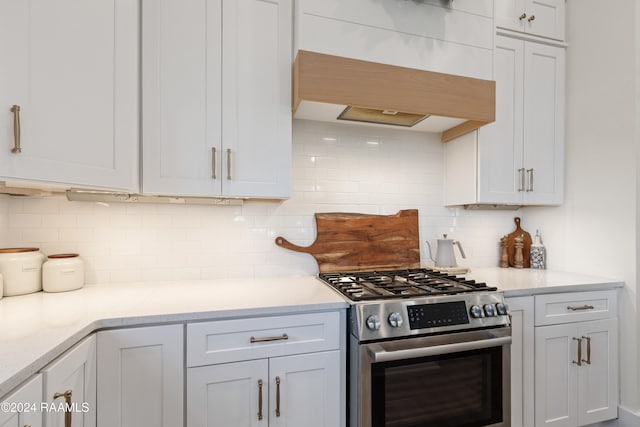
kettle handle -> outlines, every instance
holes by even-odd
[[[466,256],[462,246],[460,242],[458,241],[454,241],[453,244],[458,246],[459,250],[461,254],[462,258],[466,259]]]
[[[429,241],[425,241],[427,245],[429,253],[429,257],[435,264],[435,260],[433,258],[431,248]]]

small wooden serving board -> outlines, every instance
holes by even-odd
[[[302,247],[291,243],[282,237],[276,237],[275,242],[278,246],[291,250],[310,254],[316,259],[320,273],[403,269],[420,267],[420,260],[418,210],[403,210],[393,215],[376,215],[353,213],[315,213],[317,236],[313,244],[307,247]]]
[[[516,230],[513,232],[507,235],[507,247],[509,263],[509,266],[514,267],[515,265],[515,238],[522,235],[524,244],[523,251],[523,268],[530,268],[530,250],[532,242],[531,235],[526,231],[522,229],[520,225],[521,221],[520,217],[515,217],[514,221],[516,225]]]

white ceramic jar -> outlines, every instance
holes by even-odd
[[[48,256],[48,260],[44,263],[42,272],[43,280],[43,288],[45,292],[64,292],[78,289],[84,287],[84,263],[78,254],[57,254]]]
[[[42,290],[42,267],[45,257],[37,248],[6,248],[0,250],[0,273],[3,277],[4,283],[3,296],[13,296],[27,294],[37,292]]]

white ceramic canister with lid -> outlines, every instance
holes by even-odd
[[[43,280],[43,288],[45,292],[64,292],[79,289],[84,286],[84,263],[78,254],[71,253],[69,254],[56,254],[48,256],[48,260],[44,263],[42,272]]]
[[[3,296],[13,296],[27,294],[37,292],[42,290],[42,267],[45,257],[37,248],[5,248],[0,250],[0,273],[3,277]]]

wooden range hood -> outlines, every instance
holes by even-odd
[[[300,118],[323,118],[316,115],[324,115],[324,119],[335,119],[348,106],[371,110],[377,110],[386,117],[398,112],[427,117],[414,128],[418,130],[442,132],[441,140],[445,142],[474,130],[495,120],[495,82],[353,59],[300,50],[295,60],[293,70],[293,116]],[[430,127],[429,122],[438,124]]]

